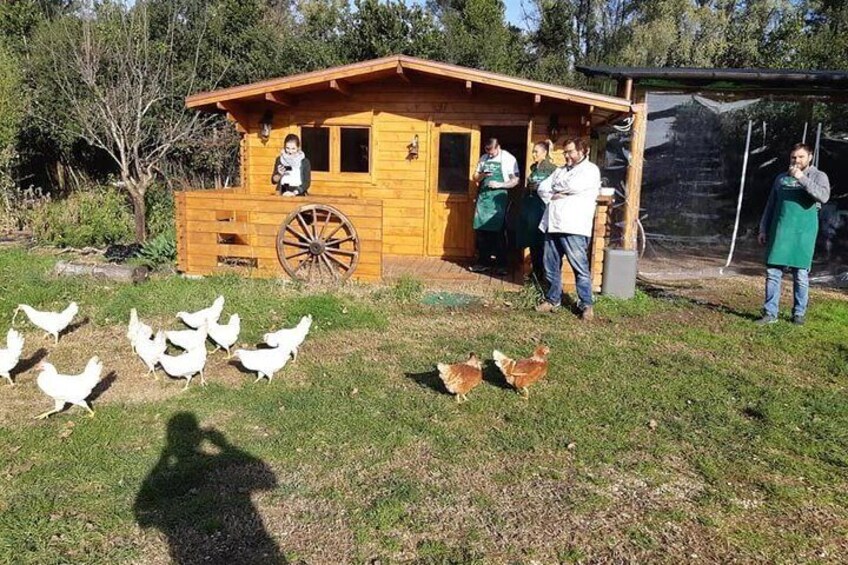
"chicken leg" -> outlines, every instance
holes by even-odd
[[[89,417],[93,418],[95,416],[95,412],[93,411],[85,400],[84,400],[79,403],[76,404],[88,411]]]
[[[43,413],[35,417],[35,419],[40,420],[45,419],[54,414],[60,412],[64,408],[65,402],[59,400],[55,400],[54,405],[54,409]]]
[[[11,377],[7,375],[4,375],[4,377],[8,382],[9,386],[15,386],[15,384]]]

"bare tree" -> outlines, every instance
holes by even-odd
[[[56,124],[105,152],[117,166],[122,186],[127,192],[133,204],[137,242],[146,241],[145,195],[165,160],[178,144],[196,133],[209,118],[183,108],[184,97],[193,91],[199,55],[199,40],[191,61],[179,60],[175,49],[176,29],[179,22],[176,15],[154,36],[146,3],[142,0],[130,8],[122,5],[108,4],[80,17],[68,17],[56,22],[55,37],[45,43],[50,77],[43,77],[61,99],[67,119]]]

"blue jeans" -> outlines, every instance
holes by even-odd
[[[544,259],[545,275],[550,286],[545,299],[552,304],[559,305],[562,299],[562,283],[561,276],[563,255],[567,259],[574,273],[578,298],[578,308],[582,310],[593,305],[592,289],[590,267],[588,255],[589,245],[589,237],[580,235],[557,233],[548,233],[545,240]]]
[[[793,317],[804,317],[808,302],[809,283],[808,278],[809,270],[800,268],[767,266],[766,286],[764,310],[766,315],[777,317],[783,271],[791,271],[793,275],[793,297],[794,301],[792,313]]]

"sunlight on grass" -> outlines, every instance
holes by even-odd
[[[294,325],[303,315],[313,314],[316,323],[299,357],[271,383],[211,378],[210,386],[177,393],[173,385],[148,385],[161,396],[151,400],[123,398],[123,386],[140,386],[139,377],[118,372],[116,384],[95,401],[97,416],[91,420],[73,409],[38,424],[26,418],[44,398],[35,390],[33,369],[21,376],[19,387],[5,390],[0,445],[5,457],[0,472],[0,562],[141,562],[153,551],[150,538],[140,536],[132,505],[164,450],[174,447],[165,430],[176,414],[193,414],[206,434],[217,433],[241,453],[269,465],[278,481],[258,504],[266,525],[287,555],[312,561],[322,547],[353,563],[379,556],[390,562],[412,555],[421,563],[520,561],[530,555],[544,563],[609,559],[607,540],[630,559],[643,562],[685,559],[691,551],[720,562],[731,554],[739,560],[804,561],[823,547],[835,548],[848,532],[848,367],[848,302],[815,297],[807,325],[758,328],[739,316],[683,299],[638,293],[632,302],[600,298],[595,323],[586,326],[567,314],[542,317],[516,304],[453,310],[419,304],[414,283],[365,291],[308,289],[232,276],[190,280],[165,276],[136,286],[48,276],[53,258],[6,250],[0,253],[0,333],[5,333],[16,303],[51,309],[75,298],[90,321],[124,345],[120,355],[132,358],[124,334],[129,308],[136,307],[145,318],[171,322],[176,311],[203,308],[220,293],[227,298],[224,314],[242,314],[242,341],[255,342],[267,330]],[[461,360],[472,350],[489,360],[494,347],[520,358],[542,341],[552,348],[549,373],[523,400],[488,363],[484,382],[459,406],[439,382],[434,363]],[[220,463],[189,448],[193,460],[169,487],[183,504],[169,514],[174,521],[192,517],[201,531],[223,531],[247,471],[221,477]],[[82,361],[99,344],[85,343],[65,356]],[[603,541],[594,540],[586,527],[595,520],[607,524]],[[279,533],[294,524],[310,527],[297,539]],[[686,552],[663,545],[668,536]],[[202,447],[214,456],[217,448],[207,442]],[[802,534],[816,527],[817,540]],[[80,338],[70,333],[61,344]],[[36,334],[18,321],[27,336]]]

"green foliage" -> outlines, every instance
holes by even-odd
[[[20,124],[25,110],[23,86],[22,80],[23,76],[18,59],[6,45],[4,39],[0,36],[0,118],[0,151],[14,146]],[[0,171],[5,163],[0,160]]]
[[[358,61],[382,57],[394,54],[405,54],[434,59],[441,59],[443,55],[444,36],[437,27],[437,23],[431,15],[420,6],[416,5],[409,6],[401,1],[355,0],[356,10],[345,26],[342,44],[346,57],[354,61]]]
[[[144,243],[138,255],[138,259],[142,264],[152,268],[156,268],[175,262],[177,254],[176,240],[172,232],[163,232]]]
[[[115,243],[127,243],[133,239],[134,227],[132,213],[124,193],[112,187],[91,187],[72,193],[64,199],[43,202],[31,212],[30,222],[35,238],[42,243],[66,247],[104,246]]]
[[[154,238],[163,234],[169,234],[172,239],[174,238],[175,224],[174,225],[175,212],[173,192],[166,186],[159,184],[155,184],[149,189],[145,195],[146,206],[145,210],[149,237]]]
[[[403,274],[395,282],[392,288],[392,295],[395,300],[401,303],[411,303],[418,302],[422,297],[424,289],[423,283],[417,278],[411,275]]]

